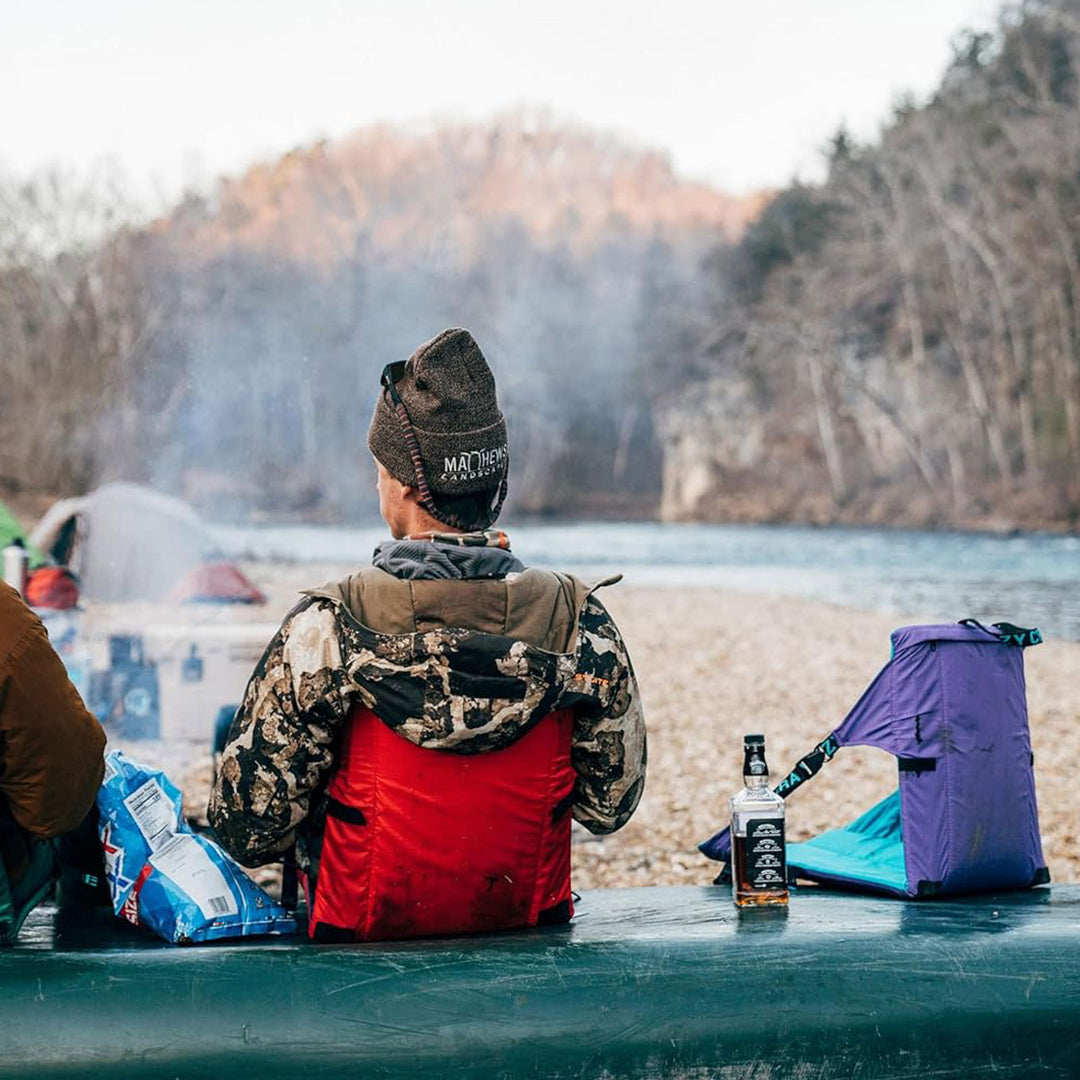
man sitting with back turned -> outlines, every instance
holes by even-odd
[[[297,864],[306,878],[312,937],[326,942],[514,928],[570,919],[570,815],[594,833],[613,833],[630,818],[642,793],[646,760],[645,729],[636,681],[620,634],[592,589],[570,575],[526,568],[511,554],[506,534],[492,529],[507,492],[507,433],[488,363],[468,331],[451,328],[420,347],[407,362],[387,366],[367,438],[377,467],[380,510],[394,538],[377,547],[372,565],[338,583],[309,591],[284,621],[253,674],[232,727],[210,806],[210,820],[223,845],[246,866],[276,861],[296,845]]]
[[[10,943],[28,911],[46,894],[57,872],[57,858],[52,839],[77,827],[92,806],[103,776],[105,735],[96,719],[88,712],[49,641],[43,624],[25,604],[16,590],[0,580],[0,944]]]

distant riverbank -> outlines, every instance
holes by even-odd
[[[629,585],[714,588],[746,593],[818,600],[864,610],[884,612],[903,620],[952,621],[967,617],[1037,626],[1050,638],[1080,639],[1080,537],[1048,534],[997,535],[888,529],[606,522],[517,524],[506,523],[515,550],[526,564],[562,568],[590,578],[623,572]],[[387,536],[385,527],[291,526],[218,526],[215,530],[226,555],[279,561],[355,563],[368,561],[375,545]]]
[[[581,504],[557,506],[546,512],[509,513],[526,528],[562,527],[584,522],[620,526],[651,524],[680,527],[688,525],[890,531],[1004,537],[1042,535],[1080,537],[1080,521],[1053,518],[1007,502],[999,508],[952,521],[942,520],[930,513],[917,496],[899,506],[894,502],[870,505],[854,502],[840,511],[818,504],[808,492],[799,504],[773,505],[762,491],[760,499],[735,500],[713,516],[662,521],[659,500],[613,496],[603,499],[593,496]],[[366,528],[368,523],[341,521],[332,506],[319,506],[302,516],[292,512],[251,512],[250,527],[262,529],[293,529],[311,525],[335,529]],[[59,496],[13,488],[0,477],[0,500],[30,529]],[[229,517],[228,527],[243,527]]]

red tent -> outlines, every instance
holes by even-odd
[[[169,601],[176,603],[199,602],[222,603],[242,603],[261,604],[266,602],[266,598],[238,567],[228,562],[219,561],[204,563],[190,571],[169,594]]]

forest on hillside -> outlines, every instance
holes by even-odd
[[[122,477],[186,496],[217,518],[262,513],[356,519],[375,509],[364,438],[380,370],[449,324],[472,328],[495,368],[511,430],[512,511],[537,514],[1076,528],[1080,505],[1080,0],[1030,0],[1003,10],[998,33],[963,35],[938,90],[928,102],[901,101],[878,139],[864,146],[839,130],[829,147],[826,180],[740,200],[680,178],[664,156],[533,111],[478,125],[363,130],[346,139],[308,146],[188,198],[151,222],[133,223],[129,195],[108,169],[89,177],[0,178],[0,496],[19,489],[64,494]]]
[[[1077,526],[1080,518],[1080,4],[1075,0],[1035,0],[1003,11],[998,34],[964,34],[935,97],[922,107],[902,101],[877,142],[858,146],[841,130],[830,146],[828,180],[816,187],[794,185],[778,194],[737,245],[717,251],[710,311],[669,315],[677,324],[702,319],[706,330],[677,355],[656,344],[653,351],[693,377],[667,395],[655,414],[665,453],[664,511],[667,516],[1003,526]]]
[[[211,196],[194,195],[149,226],[108,227],[123,210],[121,193],[106,175],[80,186],[54,178],[0,188],[0,348],[10,395],[1,398],[0,478],[36,489],[65,493],[115,478],[140,480],[189,497],[211,515],[226,517],[258,512],[353,518],[375,512],[374,475],[364,440],[381,370],[447,326],[464,324],[475,333],[496,371],[511,433],[512,509],[526,513],[653,515],[659,498],[659,456],[647,393],[636,378],[645,289],[656,274],[683,292],[704,286],[697,269],[714,245],[736,236],[764,199],[735,199],[677,178],[664,157],[525,111],[484,126],[441,127],[413,134],[376,127],[336,143],[309,146],[219,185]]]

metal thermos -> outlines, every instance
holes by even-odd
[[[29,557],[28,553],[21,539],[16,539],[12,544],[3,549],[3,580],[17,590],[21,595],[25,596],[27,584]]]

